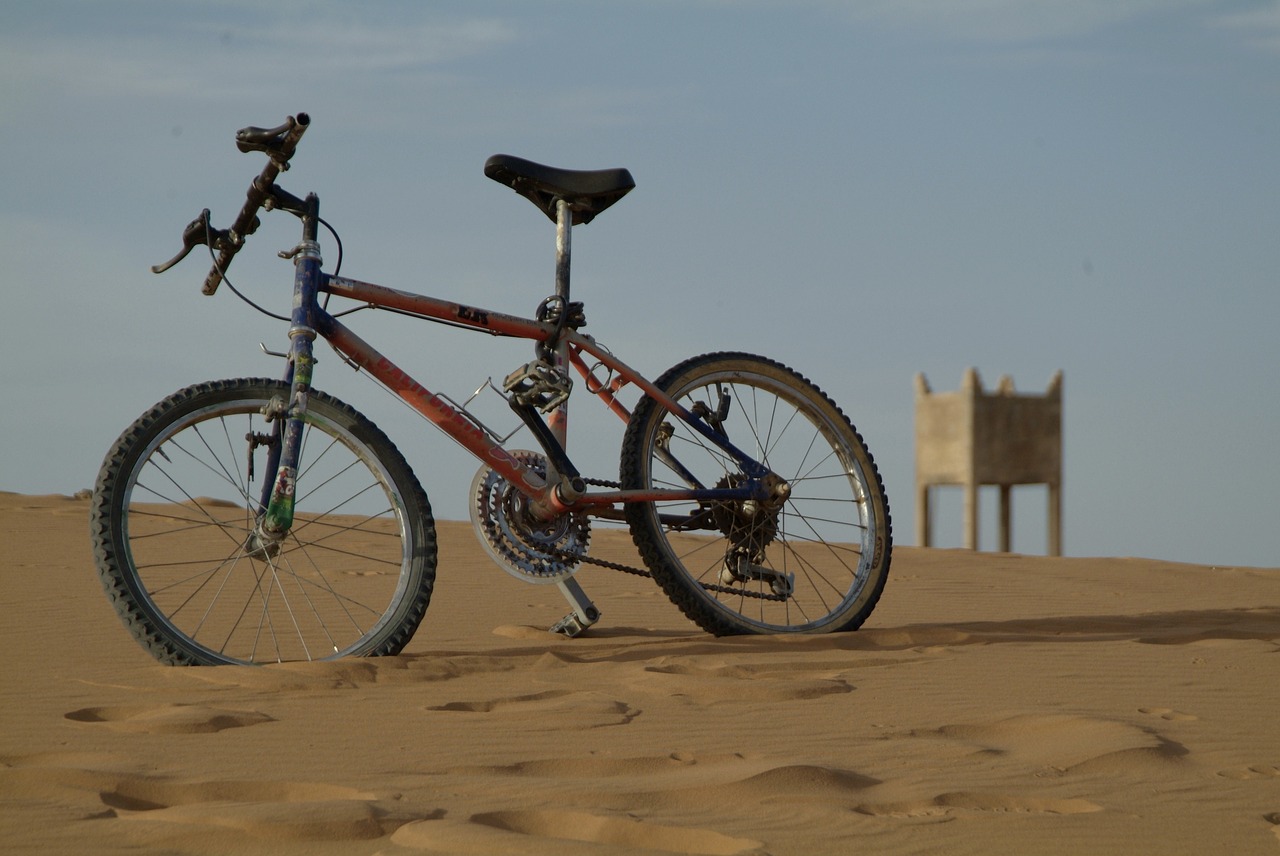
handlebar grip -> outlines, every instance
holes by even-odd
[[[258,225],[257,213],[279,173],[287,169],[299,141],[309,126],[310,118],[307,113],[302,112],[290,117],[282,125],[267,129],[251,126],[239,130],[236,135],[237,146],[241,152],[261,151],[268,155],[269,161],[261,173],[251,184],[240,212],[230,230],[230,243],[221,249],[217,261],[211,268],[202,287],[202,293],[207,296],[213,295],[222,281],[224,273],[246,237],[254,232]]]
[[[223,250],[219,255],[216,265],[211,268],[201,289],[202,293],[207,296],[213,296],[223,279],[223,274],[235,254],[235,250]]]
[[[262,151],[268,154],[272,160],[280,162],[283,169],[296,149],[297,143],[311,122],[307,113],[300,113],[295,116],[290,116],[282,125],[268,129],[252,126],[239,130],[236,135],[237,147],[242,152]]]

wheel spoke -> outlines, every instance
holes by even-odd
[[[99,570],[126,626],[159,660],[175,663],[257,663],[397,652],[410,639],[430,599],[436,560],[434,526],[428,503],[406,463],[384,435],[353,410],[313,390],[309,400],[292,527],[282,541],[257,531],[252,457],[261,457],[259,414],[273,397],[287,398],[288,386],[274,381],[224,381],[187,388],[162,402],[122,435],[101,473],[91,522]],[[262,484],[271,484],[274,473],[261,473]],[[230,485],[235,502],[224,500]]]
[[[753,456],[773,474],[756,499],[658,502],[628,506],[625,511],[638,547],[654,577],[688,616],[712,632],[824,632],[856,628],[867,617],[879,596],[889,565],[890,523],[882,485],[860,437],[840,411],[816,387],[781,365],[745,354],[718,354],[687,361],[664,375],[657,384],[688,410],[729,401],[728,414],[719,425],[738,448]],[[623,484],[628,488],[685,487],[695,480],[706,487],[742,487],[752,483],[729,454],[645,397],[636,408],[624,442]],[[656,451],[657,426],[664,422],[673,427],[666,445],[693,478],[673,469]],[[699,535],[685,534],[694,516],[712,524]]]

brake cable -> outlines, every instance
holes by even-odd
[[[208,248],[214,267],[225,284],[239,299],[260,313],[276,320],[290,322],[291,318],[277,314],[266,309],[249,298],[238,289],[229,279],[219,264],[218,256],[214,249],[214,238],[209,220],[207,215],[204,220]],[[336,276],[340,270],[343,258],[343,245],[340,237],[332,225],[323,218],[317,218],[319,223],[324,226],[333,238],[337,247],[338,259],[332,275]],[[327,309],[328,301],[332,295],[326,292],[322,308]]]

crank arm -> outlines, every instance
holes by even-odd
[[[585,593],[574,577],[570,576],[565,578],[556,584],[569,602],[572,608],[571,612],[550,628],[551,632],[558,633],[574,638],[599,620],[600,613]]]

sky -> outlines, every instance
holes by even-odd
[[[568,168],[629,167],[638,188],[574,236],[574,296],[587,304],[588,331],[649,378],[696,353],[732,349],[771,355],[810,377],[844,408],[876,457],[890,498],[897,544],[914,545],[914,376],[923,371],[935,391],[957,390],[969,366],[991,387],[1008,374],[1019,392],[1042,393],[1056,370],[1064,373],[1064,553],[1073,556],[1137,556],[1216,565],[1280,566],[1280,379],[1280,2],[1272,0],[641,0],[637,2],[379,2],[219,0],[18,0],[0,5],[0,249],[6,262],[0,316],[0,491],[70,494],[90,486],[113,440],[148,406],[191,382],[281,373],[258,345],[283,350],[286,330],[221,290],[211,299],[199,294],[208,259],[194,256],[161,277],[147,269],[176,252],[182,227],[207,206],[215,226],[229,226],[262,159],[236,151],[233,132],[305,110],[313,120],[282,186],[299,196],[314,190],[343,241],[343,274],[525,316],[553,289],[553,227],[529,203],[482,176],[484,159],[500,151]],[[528,346],[365,312],[351,322],[428,387],[461,399],[530,358]],[[407,454],[440,519],[465,519],[474,460],[322,349],[317,385],[367,411]],[[237,259],[230,279],[274,311],[288,308],[291,267],[274,255],[298,241],[292,217],[272,215]],[[587,401],[574,410],[581,469],[609,476],[622,424],[585,422]],[[1013,550],[1045,553],[1045,488],[1013,490]],[[959,487],[935,495],[935,545],[960,546],[963,536]],[[982,491],[982,548],[996,549],[994,487]],[[321,240],[330,269],[337,248]]]

